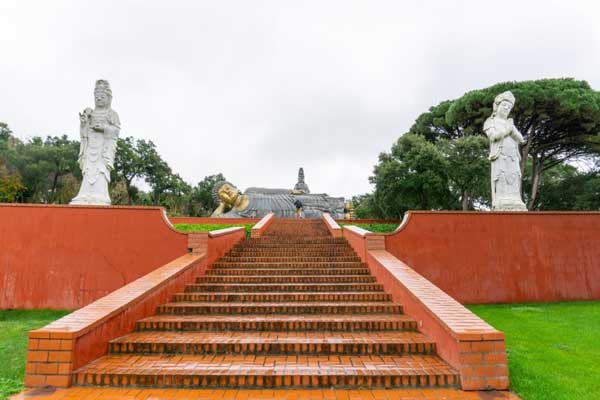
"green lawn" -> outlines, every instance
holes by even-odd
[[[512,390],[527,400],[581,400],[600,399],[600,302],[579,302],[540,304],[482,305],[467,307],[492,325],[506,334],[511,384]]]
[[[363,229],[367,230],[371,232],[383,233],[392,232],[398,227],[398,224],[363,224],[348,222],[338,222],[339,226],[352,225],[357,226]]]
[[[174,224],[175,228],[181,231],[186,232],[205,232],[222,229],[233,227],[245,227],[246,236],[250,238],[251,228],[256,224],[190,224],[180,223],[178,224]]]
[[[18,392],[23,389],[23,383],[25,364],[25,358],[27,347],[27,331],[39,328],[69,313],[69,311],[39,310],[0,310],[0,399],[4,400],[10,395]]]

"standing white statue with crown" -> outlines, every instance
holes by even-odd
[[[526,211],[527,209],[521,198],[521,170],[520,166],[521,156],[518,146],[524,142],[523,136],[514,125],[513,118],[507,118],[515,103],[515,96],[509,91],[500,94],[494,99],[492,115],[484,122],[484,131],[488,137],[490,142],[491,179],[492,199],[492,209],[502,211]]]
[[[80,132],[81,140],[79,158],[79,164],[82,171],[83,177],[79,193],[71,202],[71,204],[111,205],[108,189],[108,185],[110,181],[110,172],[113,168],[118,136],[120,131],[120,122],[118,114],[111,108],[112,94],[108,80],[97,80],[94,91],[95,109],[87,108],[80,115]]]

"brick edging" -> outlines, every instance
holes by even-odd
[[[509,386],[508,367],[504,334],[489,325],[407,265],[385,250],[385,237],[357,228],[344,226],[344,236],[371,271],[384,286],[385,291],[391,293],[394,301],[401,303],[406,314],[416,319],[419,323],[419,330],[435,340],[439,356],[459,371],[462,389],[467,390],[506,390]]]
[[[325,224],[328,230],[332,237],[341,237],[342,235],[342,230],[338,223],[333,219],[329,213],[323,213],[321,218]]]
[[[257,238],[262,236],[274,221],[276,217],[274,213],[270,212],[251,228],[251,238]]]
[[[29,332],[28,350],[26,358],[26,366],[25,385],[29,387],[49,386],[64,387],[70,386],[72,370],[92,360],[86,358],[95,352],[82,348],[81,344],[87,336],[99,336],[93,345],[106,347],[109,338],[104,337],[107,324],[120,319],[127,318],[127,314],[148,304],[143,304],[177,281],[180,277],[196,267],[206,256],[184,255],[98,300],[42,328]],[[124,333],[117,329],[115,336]],[[121,326],[128,326],[125,322]]]

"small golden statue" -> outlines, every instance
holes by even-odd
[[[351,200],[347,200],[344,207],[344,219],[355,219],[355,210],[353,204]]]

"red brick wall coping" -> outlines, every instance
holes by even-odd
[[[81,205],[59,204],[51,204],[29,203],[0,203],[0,207],[18,207],[41,208],[69,208],[106,209],[110,209],[151,210],[163,210],[163,207],[155,206],[139,206],[117,205]]]
[[[415,210],[406,212],[398,227],[392,232],[380,233],[383,235],[393,235],[405,229],[410,221],[412,216],[417,215],[436,215],[440,216],[447,215],[451,216],[454,215],[476,216],[481,215],[485,216],[494,215],[500,215],[504,216],[509,215],[546,216],[551,215],[558,216],[562,215],[566,216],[579,215],[592,215],[599,216],[600,212],[594,211],[532,211],[534,212],[526,211],[424,211]]]
[[[466,390],[507,389],[509,384],[504,334],[482,320],[436,286],[383,248],[385,244],[383,235],[375,234],[353,226],[344,226],[343,235],[366,263],[379,282],[383,284],[386,291],[392,294],[394,300],[402,304],[406,314],[417,319],[421,331],[436,341],[438,355],[459,371],[461,378],[461,387]]]
[[[341,228],[338,224],[331,216],[329,213],[323,213],[322,215],[322,219],[330,233],[333,237],[340,237],[342,236],[342,232]]]
[[[217,237],[230,234],[231,233],[239,231],[245,231],[244,227],[229,227],[231,228],[227,228],[216,230],[215,230],[208,232],[208,236],[211,237]]]
[[[262,236],[264,233],[266,231],[276,218],[274,213],[270,212],[264,217],[255,225],[252,227],[251,232],[251,236],[252,238],[256,238]]]
[[[157,210],[161,212],[162,218],[169,229],[180,234],[185,234],[175,228],[167,215],[166,211],[163,207],[147,206],[117,206],[109,205],[111,206],[93,205],[78,205],[56,204],[43,204],[21,203],[0,203],[0,207],[7,207],[39,209],[79,209],[102,210],[113,210],[142,211]]]

